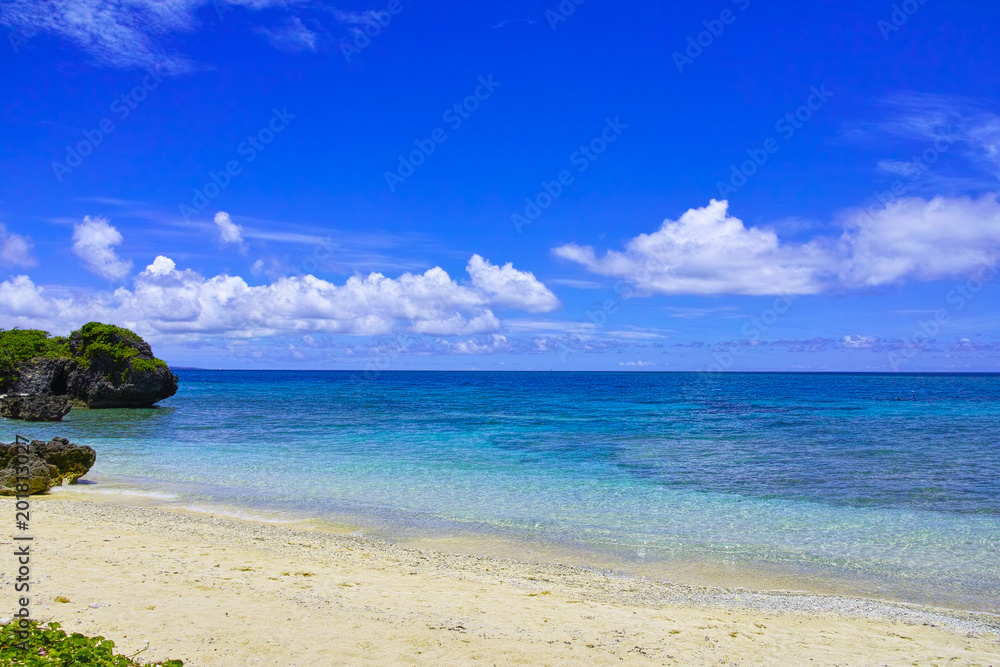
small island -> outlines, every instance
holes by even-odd
[[[164,361],[155,357],[149,344],[133,331],[114,325],[91,322],[67,336],[53,336],[46,331],[13,329],[0,332],[0,417],[33,421],[59,421],[73,407],[102,408],[147,408],[176,393],[178,379]]]

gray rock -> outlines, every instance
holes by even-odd
[[[66,396],[57,396],[50,394],[38,394],[40,395],[26,396],[8,395],[0,398],[0,417],[5,417],[11,419],[22,419],[26,421],[60,421],[72,409]]]
[[[10,466],[0,470],[0,495],[19,495],[17,485],[27,483],[29,495],[43,493],[47,491],[60,480],[56,468],[38,457],[29,455],[26,463],[21,464],[27,468],[20,472],[28,474],[19,476],[16,461]],[[19,479],[23,476],[27,476],[27,480]]]
[[[54,437],[49,441],[33,440],[29,445],[29,453],[37,456],[50,464],[55,465],[64,482],[70,484],[75,484],[78,479],[87,473],[96,461],[96,451],[88,446],[79,446],[69,442],[66,438]]]
[[[89,446],[77,446],[64,438],[56,437],[49,441],[34,440],[28,444],[26,456],[23,452],[19,457],[17,445],[0,443],[0,495],[17,495],[17,485],[26,481],[18,479],[18,465],[27,466],[27,481],[29,494],[43,493],[53,487],[64,483],[74,484],[92,467],[96,460],[96,452]]]
[[[91,408],[147,408],[159,401],[174,395],[178,387],[178,377],[160,361],[155,358],[148,343],[139,338],[115,332],[104,332],[99,336],[89,335],[91,326],[104,327],[92,323],[73,333],[68,342],[72,357],[56,358],[38,357],[18,365],[16,369],[17,377],[7,391],[12,394],[17,394],[66,396],[70,403]]]

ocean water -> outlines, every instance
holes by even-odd
[[[434,540],[513,555],[528,553],[696,583],[826,590],[995,612],[1000,611],[1000,375],[912,375],[599,373],[383,372],[366,379],[352,372],[180,371],[180,391],[155,410],[74,410],[61,425],[1,422],[8,442],[16,432],[29,437],[63,436],[98,449],[98,462],[79,493],[141,493],[179,506],[351,523],[394,540]]]

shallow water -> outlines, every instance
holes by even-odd
[[[717,574],[728,585],[802,586],[1000,612],[1000,376],[727,374],[383,372],[366,381],[350,372],[277,372],[180,371],[181,391],[154,410],[74,410],[61,425],[3,422],[6,438],[65,436],[100,452],[84,493],[129,489],[189,508],[230,508],[261,516],[350,521],[393,539],[460,544],[470,549],[549,556],[703,583]]]

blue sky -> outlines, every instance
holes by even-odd
[[[63,333],[93,318],[134,328],[171,364],[235,368],[666,370],[1000,371],[996,257],[1000,249],[1000,137],[997,6],[967,2],[764,2],[753,0],[678,3],[498,2],[483,6],[405,1],[335,4],[310,0],[12,1],[0,5],[0,91],[0,327],[36,327]]]

